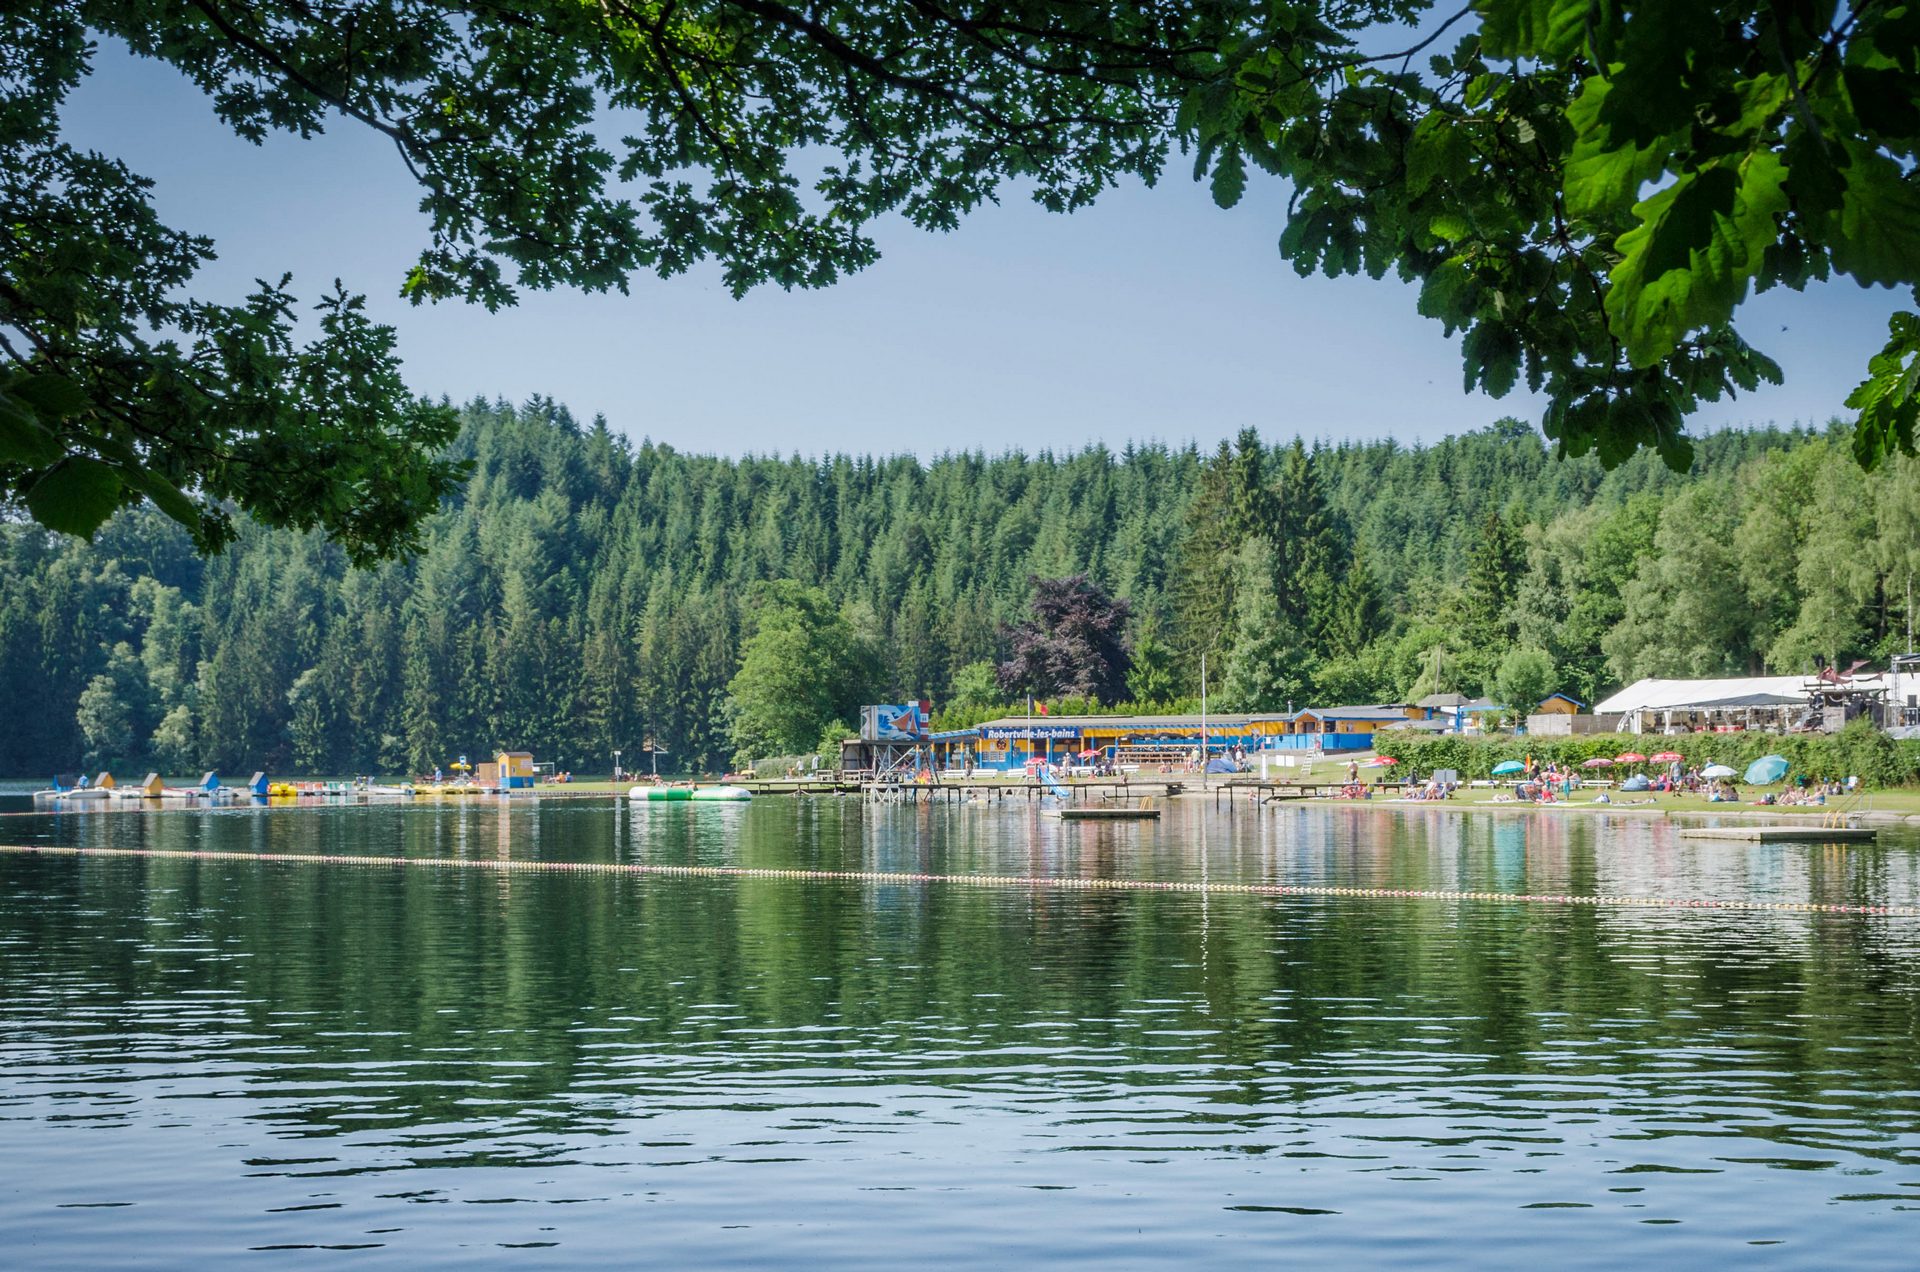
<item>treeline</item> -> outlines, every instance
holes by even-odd
[[[603,770],[617,747],[634,767],[648,738],[660,746],[662,771],[719,770],[735,756],[739,707],[730,690],[777,580],[815,609],[822,597],[850,636],[819,710],[914,697],[981,704],[1011,625],[1026,617],[1033,579],[1083,574],[1130,605],[1131,697],[1165,703],[1197,692],[1201,654],[1223,706],[1396,699],[1435,688],[1490,689],[1517,650],[1533,675],[1585,698],[1630,675],[1793,668],[1903,643],[1920,543],[1920,482],[1910,461],[1868,477],[1825,435],[1767,428],[1700,438],[1694,473],[1675,475],[1644,455],[1609,473],[1594,460],[1554,461],[1532,430],[1510,423],[1417,449],[1386,443],[1267,447],[1250,433],[1214,452],[1154,445],[1039,455],[718,459],[625,439],[539,400],[468,405],[454,454],[473,466],[464,490],[432,521],[417,559],[356,571],[322,538],[247,527],[231,550],[204,562],[167,520],[138,509],[112,521],[91,545],[10,523],[0,541],[1,771],[25,775],[92,765],[317,773],[404,772],[511,744],[580,771]]]

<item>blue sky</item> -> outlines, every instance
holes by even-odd
[[[293,271],[298,295],[317,296],[338,276],[396,329],[409,383],[419,392],[456,398],[548,394],[627,433],[702,452],[1025,450],[1154,439],[1209,444],[1250,424],[1270,439],[1377,437],[1426,442],[1512,414],[1537,420],[1540,402],[1520,392],[1499,401],[1462,392],[1457,343],[1414,312],[1412,290],[1395,281],[1300,279],[1276,252],[1285,192],[1275,182],[1256,186],[1238,208],[1223,212],[1179,169],[1156,190],[1121,189],[1090,210],[1058,217],[1019,199],[975,214],[954,234],[929,235],[897,223],[880,227],[881,262],[827,291],[759,290],[735,302],[710,270],[671,280],[635,277],[630,295],[526,294],[518,308],[494,314],[458,302],[414,309],[395,294],[427,236],[416,193],[387,141],[343,120],[319,140],[277,137],[261,148],[238,139],[214,118],[207,101],[173,70],[103,42],[92,79],[73,97],[64,118],[70,140],[121,158],[157,182],[153,200],[169,225],[213,236],[221,256],[195,287],[206,299],[239,300],[254,278]],[[1695,432],[1730,424],[1822,422],[1842,409],[1901,296],[1840,281],[1799,295],[1779,290],[1748,304],[1742,330],[1786,369],[1785,387],[1710,406],[1691,422]]]

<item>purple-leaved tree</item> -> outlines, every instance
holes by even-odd
[[[1005,631],[1011,657],[995,669],[999,687],[1011,697],[1031,693],[1043,697],[1066,695],[1093,696],[1107,705],[1124,698],[1132,659],[1126,636],[1131,603],[1111,596],[1082,574],[1059,578],[1029,577],[1032,589],[1031,618]]]

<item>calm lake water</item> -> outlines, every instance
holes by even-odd
[[[1647,1266],[1911,1267],[1920,1237],[1920,920],[1367,898],[1309,899],[727,878],[542,874],[0,854],[0,1235],[12,1267],[600,1265],[1225,1264],[1278,1257],[1322,1264],[1539,1268]],[[746,806],[625,807],[612,801],[0,816],[0,843],[1122,877],[1920,904],[1920,840],[1902,831],[1866,849],[1683,841],[1658,820],[1366,808],[1227,812],[1183,801],[1159,825],[1066,825],[1025,808],[864,806],[854,801],[762,799]]]

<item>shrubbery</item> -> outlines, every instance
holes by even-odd
[[[1750,762],[1767,754],[1782,754],[1792,765],[1791,773],[1817,779],[1856,776],[1871,787],[1920,784],[1920,742],[1894,740],[1862,719],[1837,734],[1699,733],[1675,736],[1618,734],[1598,734],[1563,737],[1524,736],[1468,737],[1389,729],[1376,735],[1376,750],[1403,762],[1390,773],[1426,775],[1438,769],[1456,769],[1463,780],[1486,778],[1501,761],[1527,759],[1577,767],[1587,760],[1631,751],[1649,755],[1668,750],[1684,755],[1689,765],[1725,764],[1742,772]],[[1653,771],[1654,766],[1622,766],[1621,772]]]

